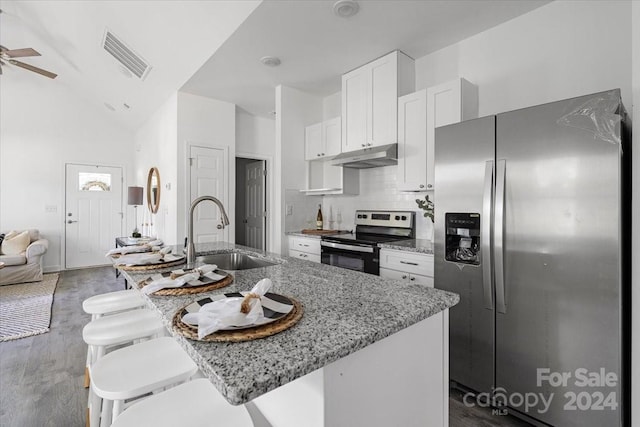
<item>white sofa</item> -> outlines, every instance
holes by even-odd
[[[40,238],[39,230],[35,229],[29,229],[30,244],[25,251],[17,255],[0,255],[0,262],[4,263],[4,267],[0,269],[0,286],[5,285],[21,283],[38,281],[42,280],[43,275],[41,263],[41,259],[48,248],[48,240]]]

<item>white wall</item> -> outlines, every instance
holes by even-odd
[[[15,70],[11,73],[5,73],[0,79],[0,213],[0,230],[38,228],[51,245],[43,260],[44,271],[55,271],[64,268],[65,163],[95,164],[122,167],[125,180],[125,191],[128,182],[127,177],[131,170],[133,151],[133,133],[125,129],[109,117],[110,111],[98,109],[76,96],[57,80],[50,80],[34,74]],[[45,212],[45,206],[50,206],[55,212]],[[126,190],[122,205],[126,208]],[[123,224],[123,233],[130,227]]]
[[[275,120],[257,116],[255,116],[236,106],[236,152],[246,154],[253,154],[265,156],[273,156],[275,153]]]
[[[479,87],[479,115],[483,116],[620,87],[623,98],[629,105],[631,98],[631,56],[630,25],[631,1],[556,1],[439,51],[416,60],[416,89],[421,89],[462,76]]]
[[[242,157],[265,160],[267,173],[266,186],[267,208],[266,229],[266,250],[272,252],[280,252],[276,248],[280,243],[280,236],[274,233],[276,224],[280,218],[275,216],[275,211],[279,201],[276,197],[275,178],[276,173],[275,164],[275,119],[270,119],[253,115],[236,106],[236,156]]]
[[[177,176],[177,93],[174,93],[144,124],[135,134],[135,163],[134,172],[130,184],[145,187],[144,204],[139,210],[138,220],[140,224],[143,218],[151,219],[155,228],[155,235],[169,244],[177,243],[176,229],[175,225],[177,221],[177,194],[176,190]],[[153,215],[148,212],[146,200],[146,188],[148,172],[151,167],[157,167],[160,174],[160,204],[157,214]],[[141,214],[146,211],[146,215]]]
[[[275,236],[281,236],[280,245],[275,247],[273,251],[285,254],[288,253],[287,238],[283,232],[295,229],[299,230],[298,223],[305,217],[304,213],[294,209],[292,215],[286,215],[286,206],[291,200],[292,204],[298,199],[296,191],[304,188],[306,181],[305,177],[304,146],[304,130],[306,126],[322,121],[322,98],[305,93],[295,89],[280,85],[276,87],[276,137],[275,141],[276,149],[275,163],[276,177],[276,200],[282,201],[276,207],[274,218],[281,220],[276,222]]]
[[[632,8],[632,80],[633,102],[632,111],[635,118],[633,129],[633,217],[634,221],[632,240],[632,304],[635,309],[633,310],[632,329],[633,336],[632,341],[632,358],[633,362],[632,379],[632,418],[637,425],[640,421],[640,309],[640,198],[640,2],[634,0]]]
[[[189,178],[188,159],[190,146],[194,145],[204,147],[227,149],[228,177],[227,195],[221,201],[224,205],[229,218],[235,218],[235,163],[236,141],[235,105],[225,102],[182,92],[178,92],[178,114],[177,153],[177,191],[179,195],[177,202],[176,243],[182,244],[187,232],[187,222],[188,210],[191,202],[189,192]],[[235,225],[233,221],[227,228],[229,242],[235,242]]]

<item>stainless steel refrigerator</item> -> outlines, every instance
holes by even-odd
[[[630,296],[630,140],[619,89],[463,122],[436,129],[435,158],[435,287],[460,294],[460,303],[450,310],[450,378],[456,384],[479,393],[494,392],[496,405],[553,426],[618,426],[628,424],[628,323]],[[466,400],[465,404],[482,404],[477,398]],[[534,405],[534,393],[540,401]]]

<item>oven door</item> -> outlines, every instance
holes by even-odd
[[[333,241],[329,241],[321,240],[321,263],[372,274],[379,275],[379,248],[370,246],[350,244]]]

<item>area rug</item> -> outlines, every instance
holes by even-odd
[[[48,332],[50,326],[53,295],[60,275],[56,274],[45,274],[42,281],[22,284],[0,286],[0,342],[18,339]]]

